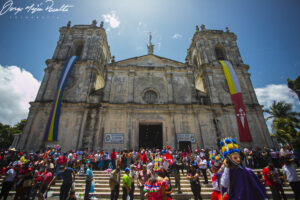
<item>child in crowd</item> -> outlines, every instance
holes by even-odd
[[[104,171],[108,174],[111,174],[112,170],[113,166],[112,168],[112,163],[110,162],[107,169]]]

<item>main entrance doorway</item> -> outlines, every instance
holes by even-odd
[[[144,148],[157,148],[161,149],[163,144],[162,129],[162,124],[139,124],[139,148],[143,147]]]

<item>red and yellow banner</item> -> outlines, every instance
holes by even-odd
[[[239,131],[240,141],[241,142],[250,142],[252,141],[252,137],[249,128],[246,116],[246,114],[243,102],[240,85],[238,79],[234,70],[230,62],[225,60],[220,60],[219,62],[221,63],[228,85],[231,96],[233,103],[235,106],[235,110],[237,121]]]

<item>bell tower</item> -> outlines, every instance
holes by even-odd
[[[231,98],[224,74],[219,60],[227,60],[232,64],[235,69],[241,85],[245,104],[246,103],[253,104],[258,104],[254,90],[250,79],[250,75],[248,72],[249,66],[243,63],[236,40],[237,40],[237,36],[226,27],[225,31],[219,30],[209,30],[205,28],[205,25],[201,25],[200,28],[196,25],[196,31],[194,35],[190,46],[187,53],[186,61],[190,65],[194,66],[194,73],[196,89],[203,93],[207,93],[210,98],[212,103],[222,104],[225,105],[232,104]]]
[[[87,102],[89,98],[88,97],[91,91],[103,88],[105,83],[105,66],[110,60],[110,49],[107,41],[105,29],[103,27],[103,21],[98,27],[95,19],[91,25],[79,25],[71,26],[70,20],[67,25],[59,29],[60,34],[55,51],[51,59],[46,60],[47,67],[45,70],[45,75],[37,96],[36,101],[49,101],[53,99],[60,76],[67,58],[70,56],[78,56],[78,60],[76,62],[74,67],[71,71],[67,81],[63,96],[63,101],[74,102]]]
[[[198,26],[197,26],[190,46],[187,53],[186,62],[193,67],[193,71],[195,83],[195,88],[199,91],[206,94],[210,99],[211,116],[209,120],[214,128],[217,140],[224,137],[242,138],[244,132],[240,131],[238,117],[236,110],[237,105],[233,100],[224,72],[223,67],[219,61],[222,60],[228,62],[232,66],[232,70],[235,74],[235,80],[239,85],[240,92],[245,111],[252,136],[252,138],[260,138],[259,142],[261,146],[271,146],[271,140],[263,117],[263,113],[261,107],[258,102],[250,77],[249,71],[249,66],[243,63],[237,43],[237,36],[226,27],[225,31],[221,30],[212,30],[206,29],[204,25],[200,25],[200,30]],[[249,141],[245,142],[245,146],[252,146],[250,139]]]
[[[103,88],[105,84],[105,66],[110,60],[110,49],[108,44],[105,30],[102,21],[98,27],[95,19],[90,25],[76,25],[72,26],[70,21],[67,25],[59,29],[60,34],[55,51],[51,59],[46,60],[45,74],[36,98],[31,104],[30,110],[25,128],[17,146],[22,149],[33,149],[37,150],[51,144],[58,144],[62,146],[67,146],[71,149],[76,149],[85,145],[80,143],[85,140],[84,135],[89,135],[89,131],[84,128],[92,126],[85,121],[91,122],[91,116],[95,116],[100,117],[93,112],[89,112],[88,105],[92,104],[97,106],[101,103],[100,99],[92,95],[93,91]],[[45,143],[44,135],[49,118],[53,100],[55,98],[58,85],[60,79],[66,62],[69,56],[79,56],[76,61],[67,78],[63,92],[61,103],[57,141],[50,143]]]

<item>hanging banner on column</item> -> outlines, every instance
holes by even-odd
[[[57,141],[58,134],[59,120],[62,97],[65,85],[69,74],[74,65],[74,64],[78,58],[78,56],[70,56],[67,60],[66,62],[59,81],[55,96],[53,100],[51,111],[48,120],[44,136],[44,141]]]
[[[235,72],[230,62],[221,60],[219,61],[222,65],[223,69],[225,75],[233,103],[235,106],[235,110],[237,121],[239,131],[240,141],[241,142],[250,142],[252,141],[252,137],[249,129],[244,106],[242,98],[241,90],[239,82]]]

